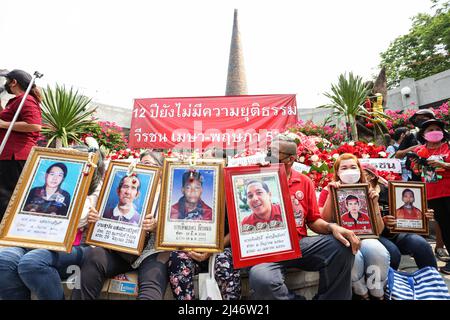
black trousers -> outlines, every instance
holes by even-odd
[[[434,199],[428,201],[428,207],[434,210],[435,219],[438,223],[441,230],[443,241],[448,251],[450,248],[450,197],[445,197],[443,198]]]
[[[100,247],[96,247],[89,250],[85,255],[81,269],[81,289],[73,291],[72,299],[93,300],[99,297],[105,280],[120,274],[132,271],[131,262],[136,259],[136,256],[129,255],[106,249]],[[167,263],[169,255],[163,252],[154,254],[143,260],[138,269],[138,300],[162,300],[168,283]]]
[[[0,160],[0,222],[3,217],[11,197],[14,190],[19,179],[21,173],[25,164],[25,160],[16,160]]]

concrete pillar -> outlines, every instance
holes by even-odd
[[[238,23],[238,11],[236,8],[234,11],[234,19],[229,59],[228,70],[227,82],[226,87],[226,91],[225,95],[229,96],[234,95],[247,95],[247,85],[244,64],[243,52],[240,35]]]

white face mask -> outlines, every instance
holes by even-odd
[[[361,171],[357,169],[354,169],[350,170],[346,170],[339,174],[339,177],[341,181],[345,184],[354,184],[359,182],[361,176],[360,172]]]

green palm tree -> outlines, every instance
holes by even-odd
[[[91,99],[78,93],[71,88],[68,90],[63,86],[56,85],[54,89],[49,86],[43,90],[42,115],[44,125],[42,129],[43,135],[47,137],[48,141],[47,147],[54,141],[56,142],[56,148],[64,147],[68,147],[71,142],[75,141],[79,142],[81,134],[95,124],[92,116],[96,109],[94,108],[88,108]]]
[[[385,117],[384,113],[376,112],[370,112],[365,109],[363,105],[370,92],[369,88],[367,86],[363,81],[362,77],[353,75],[351,71],[347,77],[346,73],[339,76],[337,84],[332,84],[331,91],[323,94],[332,101],[331,103],[326,105],[320,106],[319,108],[333,109],[333,116],[340,117],[344,116],[347,124],[351,129],[351,135],[350,139],[357,141],[358,137],[356,118],[361,117],[370,121],[374,118],[380,119]],[[376,127],[380,125],[382,126],[382,122],[374,122]]]

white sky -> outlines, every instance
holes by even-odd
[[[407,33],[411,25],[411,17],[420,12],[430,12],[430,0],[374,0],[270,1],[203,0],[167,1],[111,1],[78,0],[74,1],[36,0],[3,0],[0,13],[0,33],[1,37],[0,69],[23,69],[31,73],[37,70],[44,74],[38,85],[59,83],[74,86],[102,103],[131,108],[135,98],[199,96],[222,96],[225,92],[234,7],[239,9],[239,20],[249,94],[296,93],[299,107],[314,107],[327,102],[323,94],[343,71],[352,71],[368,79],[378,73],[379,55],[397,36]]]

